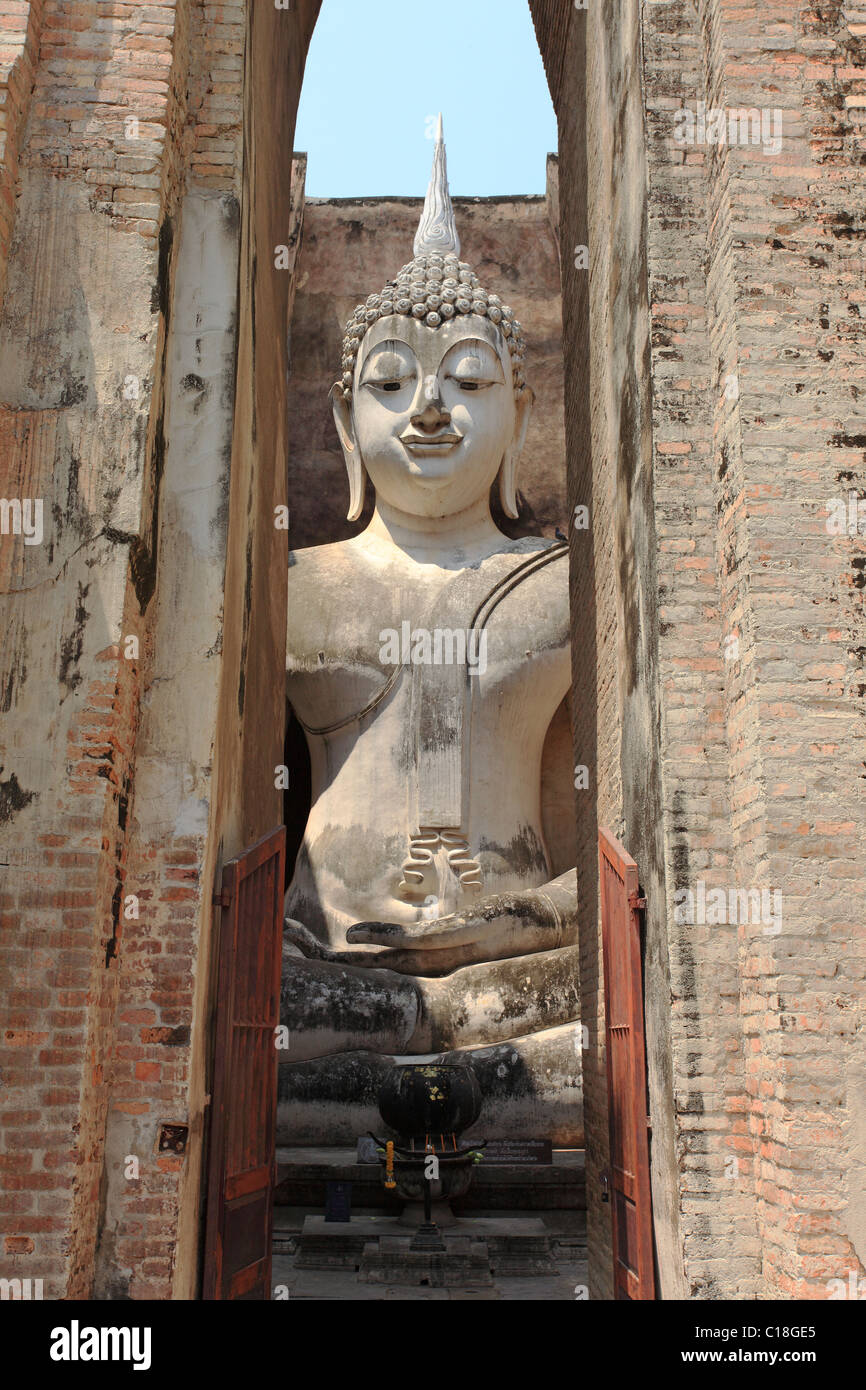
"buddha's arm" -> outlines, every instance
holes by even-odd
[[[283,979],[282,1018],[292,1028],[291,1059],[297,1061],[355,1049],[415,1054],[493,1043],[577,1019],[576,874],[573,870],[533,891],[492,896],[456,914],[403,927],[387,923],[363,923],[350,929],[350,937],[370,945],[370,951],[329,952],[299,923],[286,919],[286,949],[299,948],[308,959],[291,958]]]
[[[349,929],[346,937],[350,942],[388,948],[386,955],[377,957],[377,962],[393,970],[418,972],[421,958],[432,967],[422,973],[439,974],[437,956],[459,958],[459,964],[498,960],[552,950],[575,943],[577,934],[577,906],[576,871],[572,869],[539,888],[520,892],[493,895],[446,917],[403,925],[378,922],[359,923]]]
[[[365,921],[350,927],[346,936],[353,944],[351,950],[335,951],[326,948],[303,924],[286,917],[285,936],[309,959],[368,968],[384,967],[395,973],[437,977],[472,964],[534,954],[570,945],[577,939],[576,873],[573,869],[542,887],[521,892],[492,895],[465,909],[442,918],[402,926],[394,923]]]

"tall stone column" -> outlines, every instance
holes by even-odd
[[[14,1158],[3,1196],[6,1243],[16,1274],[43,1278],[46,1297],[85,1296],[91,1287],[102,1181],[103,1137],[109,1100],[113,1016],[128,889],[126,882],[135,754],[154,584],[163,442],[159,426],[160,377],[171,288],[171,230],[177,203],[179,167],[171,146],[185,120],[187,6],[152,5],[146,36],[132,11],[82,45],[80,11],[51,2],[28,7],[22,62],[34,80],[26,126],[22,104],[7,131],[6,189],[17,185],[0,331],[0,461],[3,497],[31,503],[42,513],[39,537],[5,534],[1,537],[4,739],[3,770],[4,925],[16,982],[6,1000],[3,1149]],[[20,68],[12,74],[10,93],[21,88]],[[10,137],[17,150],[17,166],[9,167]]]
[[[34,61],[40,14],[43,34],[26,129],[22,107],[8,125],[0,192],[9,187],[14,126],[19,184],[0,331],[0,494],[43,504],[41,544],[24,535],[1,535],[4,743],[0,776],[4,933],[16,982],[6,1001],[2,1149],[10,1156],[3,1194],[4,1273],[43,1278],[45,1296],[194,1297],[212,998],[213,888],[224,862],[281,818],[274,768],[282,759],[284,603],[287,539],[274,514],[286,502],[286,338],[303,193],[303,165],[292,162],[292,133],[304,62],[319,4],[312,0],[284,11],[236,0],[194,7],[183,0],[117,8],[102,26],[92,8],[50,0],[29,6],[15,62]],[[160,1149],[164,1122],[187,1130],[184,1152]],[[9,91],[21,80],[0,66]]]

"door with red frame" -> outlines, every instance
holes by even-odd
[[[270,1300],[278,1056],[275,1031],[278,1025],[283,914],[285,829],[282,825],[224,866],[222,881],[218,987],[210,1133],[203,1297],[209,1300]]]
[[[652,1215],[649,1156],[642,957],[641,952],[641,914],[646,902],[639,894],[638,866],[608,829],[599,829],[599,870],[601,905],[611,1174],[611,1200],[615,1298],[623,1300],[651,1300],[655,1298]]]

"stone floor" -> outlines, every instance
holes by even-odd
[[[275,1211],[275,1248],[272,1279],[276,1297],[298,1300],[378,1301],[391,1300],[424,1301],[571,1301],[586,1299],[587,1272],[584,1213],[554,1211],[531,1214],[541,1217],[550,1233],[551,1250],[558,1271],[557,1275],[537,1277],[495,1277],[491,1288],[435,1288],[403,1284],[377,1285],[361,1282],[356,1271],[347,1269],[325,1270],[296,1269],[298,1243],[305,1216],[314,1214],[309,1208],[277,1207]],[[479,1217],[519,1217],[521,1213],[492,1212],[478,1213]],[[352,1214],[357,1220],[382,1214],[358,1210]]]

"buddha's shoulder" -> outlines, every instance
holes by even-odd
[[[563,556],[567,558],[568,548],[565,542],[547,537],[539,536],[526,536],[513,540],[508,540],[505,545],[499,553],[512,555],[518,563],[523,560],[528,562],[536,558],[540,561],[544,556],[546,561],[551,562]]]
[[[346,608],[355,613],[366,600],[378,605],[382,598],[402,589],[416,591],[432,581],[424,571],[396,551],[388,555],[364,544],[360,536],[349,540],[296,550],[290,553],[288,580],[289,609],[297,623],[301,607],[311,621],[320,622],[327,612],[333,621]],[[466,585],[477,595],[489,587],[510,590],[525,586],[537,593],[568,595],[568,548],[564,543],[544,537],[532,536],[511,539],[503,536],[502,543],[484,556],[452,571],[454,581],[462,574]],[[444,586],[449,585],[448,570],[440,571]]]
[[[544,537],[525,537],[502,546],[481,567],[483,600],[476,608],[476,619],[493,634],[509,633],[521,646],[567,650],[570,641],[569,619],[568,546]]]
[[[380,614],[388,612],[395,585],[392,576],[372,563],[362,549],[351,539],[292,551],[289,558],[287,605],[287,650],[290,660],[295,657],[303,668],[311,652],[351,653],[357,648],[360,634],[369,622],[378,620]]]
[[[526,585],[540,592],[568,594],[568,547],[566,543],[544,537],[530,536],[513,541],[498,554],[499,563],[504,563],[510,575],[509,588]]]
[[[291,550],[289,557],[289,586],[297,588],[307,583],[322,580],[330,576],[335,579],[358,571],[360,558],[357,548],[349,540]]]

